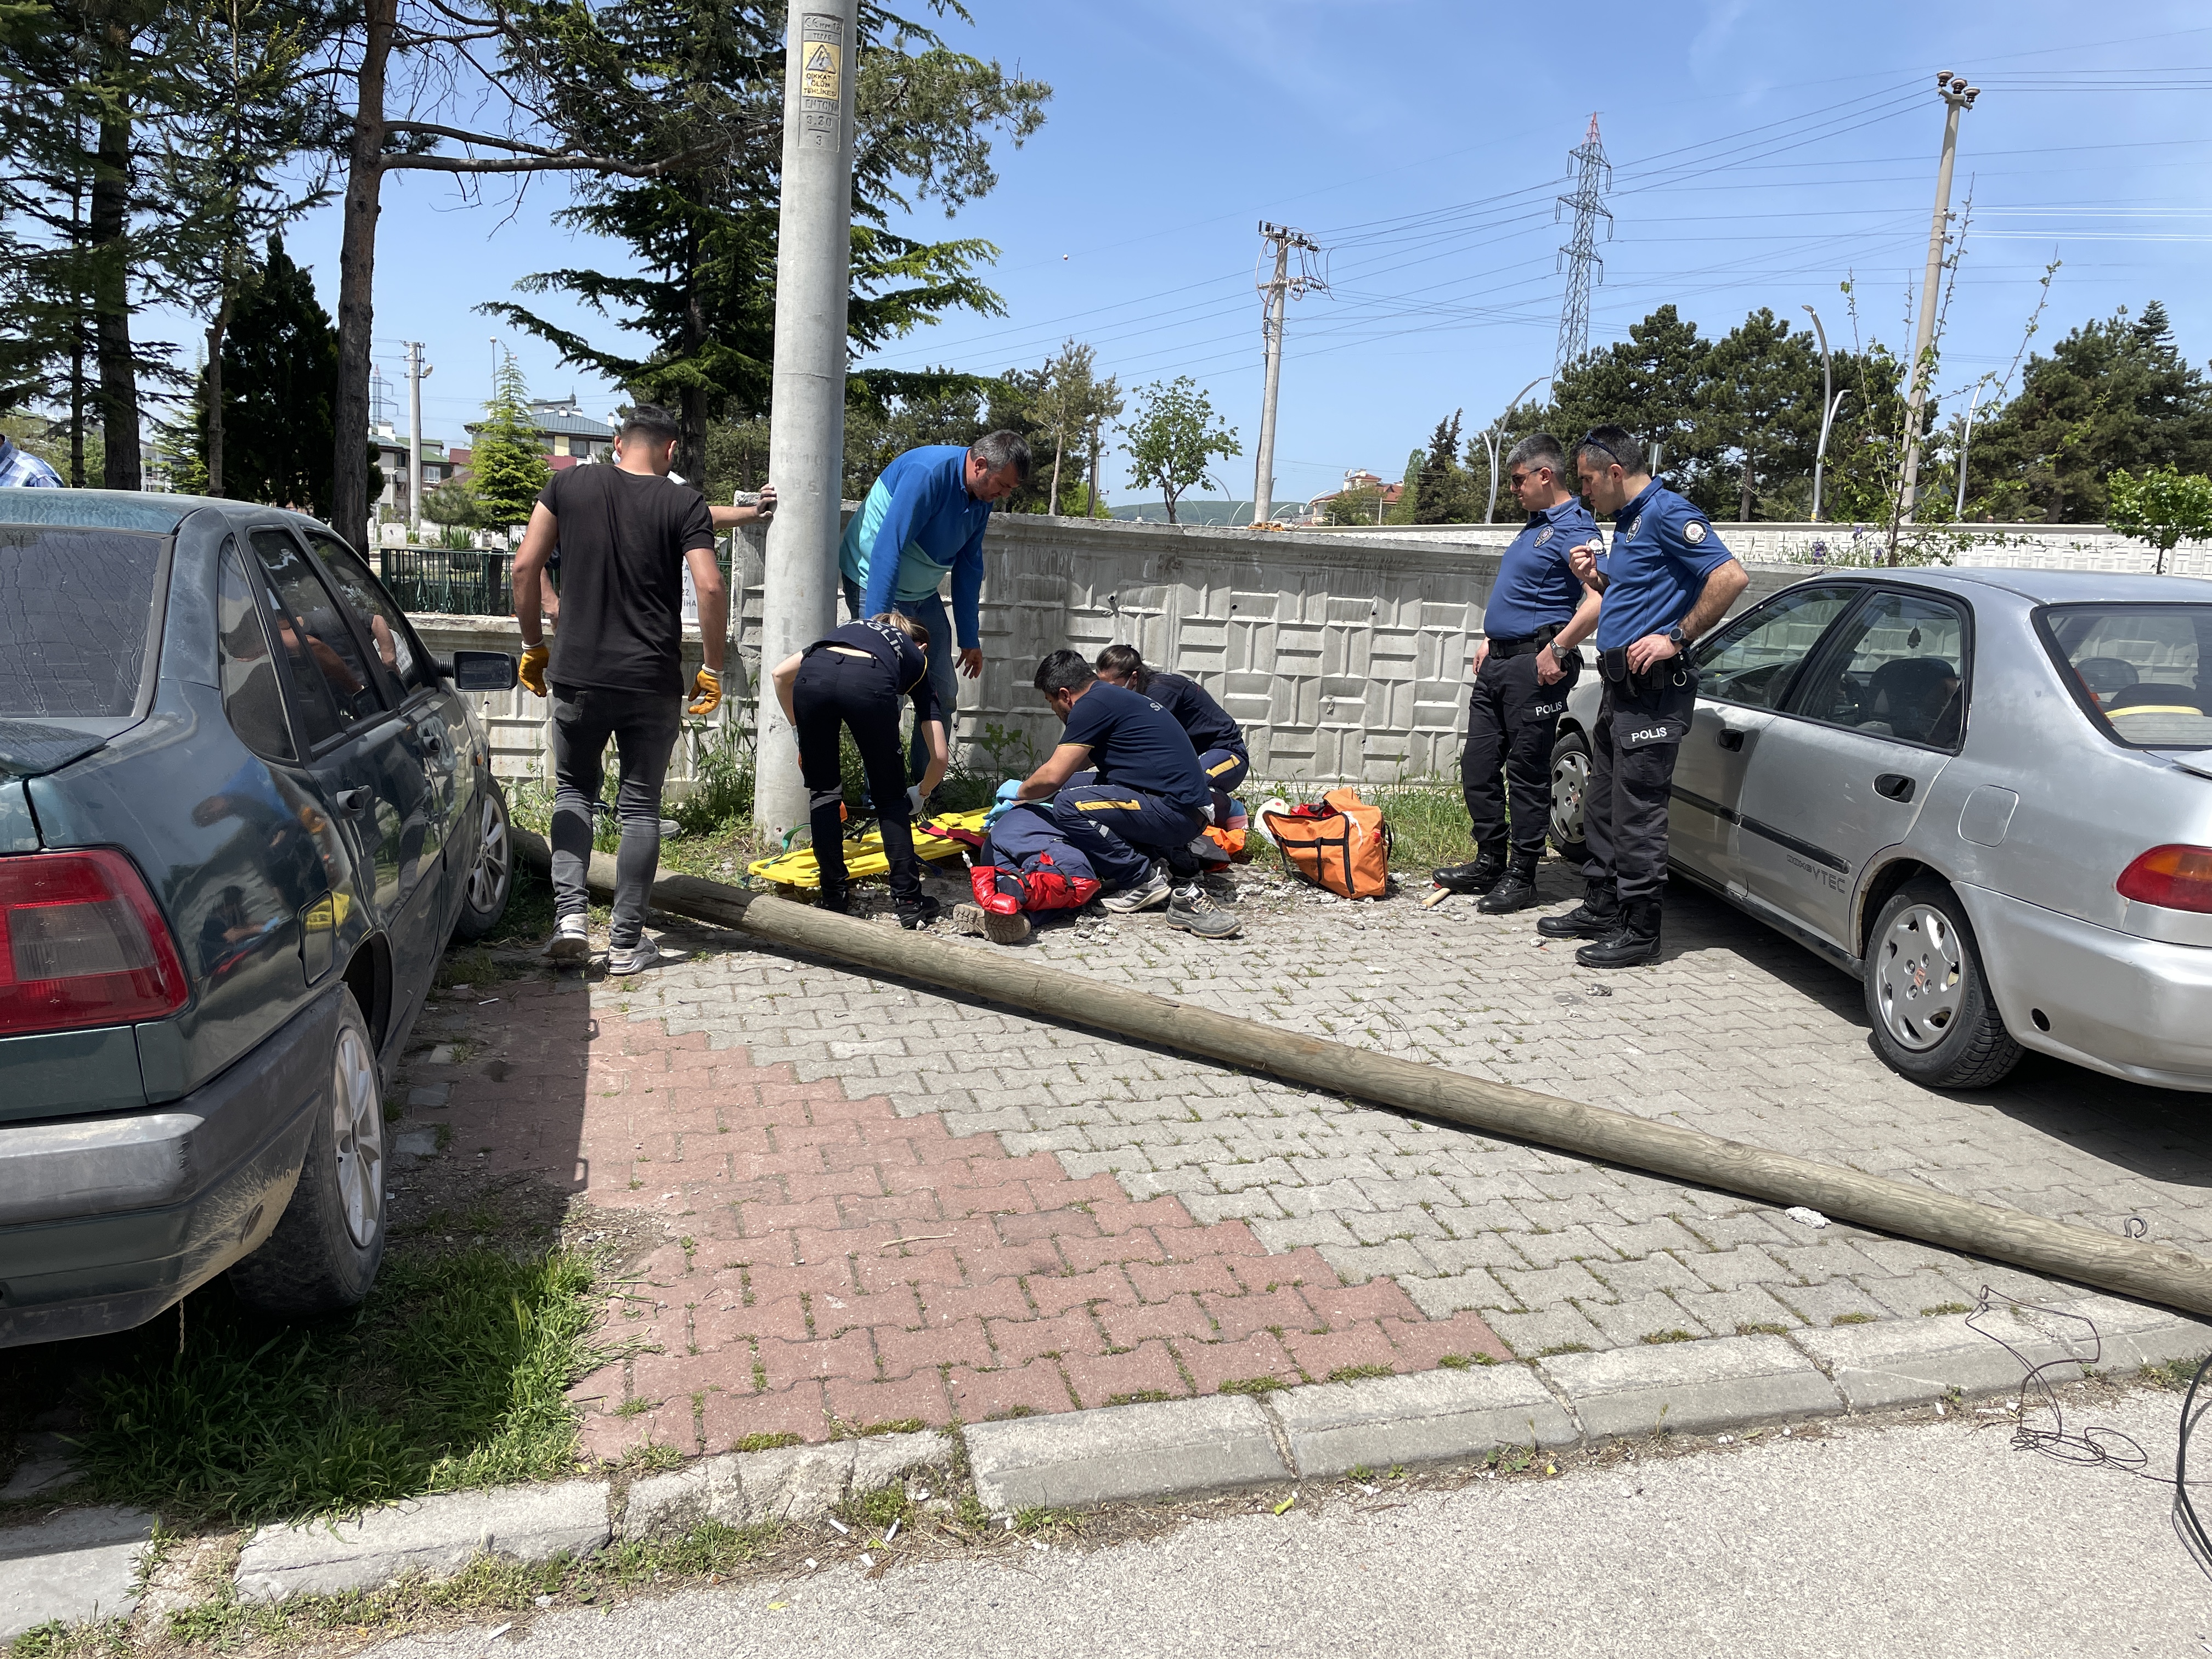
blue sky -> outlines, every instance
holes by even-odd
[[[1191,374],[1244,438],[1248,457],[1223,469],[1231,495],[1249,495],[1261,375],[1255,223],[1263,217],[1304,228],[1328,246],[1331,292],[1292,305],[1283,380],[1275,496],[1304,499],[1362,465],[1394,478],[1438,417],[1462,407],[1477,427],[1553,363],[1562,290],[1553,200],[1594,110],[1614,171],[1613,228],[1591,315],[1595,344],[1668,301],[1716,335],[1762,304],[1801,323],[1813,302],[1838,342],[1852,332],[1838,284],[1856,275],[1862,331],[1903,346],[1925,248],[1942,119],[1933,72],[1953,68],[1985,89],[1963,123],[1954,207],[1974,197],[1942,380],[1954,386],[2011,362],[2046,262],[2061,259],[2041,339],[2122,305],[2163,299],[2190,358],[2212,356],[2212,290],[2199,276],[2212,235],[2212,21],[2203,5],[2151,1],[2111,13],[2044,0],[1996,4],[1583,3],[1529,9],[1413,0],[969,0],[975,27],[948,24],[951,43],[1052,83],[1048,125],[1022,149],[1000,148],[1000,188],[952,220],[925,210],[914,234],[986,237],[1003,250],[991,280],[1007,302],[1004,319],[956,315],[883,353],[885,365],[996,371],[1040,362],[1068,337],[1090,340],[1125,386]],[[557,365],[554,352],[471,312],[528,272],[570,263],[622,269],[622,250],[582,245],[550,223],[564,191],[539,183],[517,204],[463,205],[446,182],[417,173],[386,186],[374,348],[400,409],[402,339],[428,342],[426,431],[454,439],[485,396],[496,333],[511,343],[538,395],[577,392],[594,413],[613,405],[616,390]],[[296,226],[289,243],[334,307],[337,222],[326,210]],[[2105,38],[2084,37],[2083,20],[2110,18]]]

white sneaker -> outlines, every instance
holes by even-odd
[[[1142,882],[1107,896],[1100,901],[1103,909],[1116,914],[1133,913],[1166,903],[1172,890],[1163,866],[1156,861],[1147,878]]]
[[[608,953],[608,972],[610,975],[625,976],[662,965],[678,958],[661,951],[656,942],[648,936],[641,935],[637,944],[628,949],[611,947]]]
[[[581,914],[563,915],[557,920],[555,933],[545,953],[556,963],[579,964],[588,961],[590,951],[586,917]]]

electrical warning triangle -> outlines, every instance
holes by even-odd
[[[814,47],[805,66],[807,70],[816,71],[835,71],[836,65],[836,58],[828,46],[818,44]]]

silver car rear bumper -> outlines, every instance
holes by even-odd
[[[1971,915],[2001,1014],[2008,1030],[2025,1046],[2115,1076],[2156,1086],[2212,1092],[2212,947],[2173,944],[2123,933],[1981,888],[1960,884],[1958,890]],[[2046,1031],[2034,1019],[2039,1011],[2049,1025]]]

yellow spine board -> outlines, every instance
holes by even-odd
[[[808,847],[753,861],[747,867],[750,875],[781,886],[817,889],[820,878],[814,850]],[[887,875],[890,864],[878,830],[872,830],[860,839],[845,842],[845,860],[848,881]],[[917,856],[927,862],[951,860],[968,848],[957,840],[929,836],[917,824],[914,836]],[[933,824],[982,834],[987,809],[967,812],[936,815],[927,821]]]

